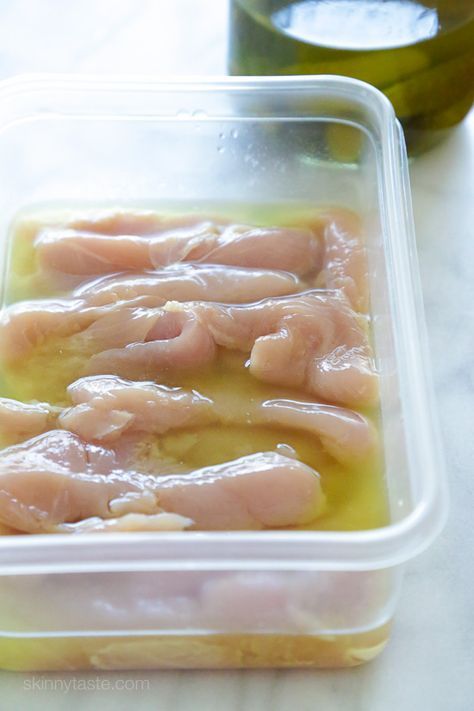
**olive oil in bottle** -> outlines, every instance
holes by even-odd
[[[229,65],[232,74],[257,75],[341,74],[366,81],[382,90],[392,102],[404,129],[410,154],[414,154],[427,148],[463,119],[471,107],[474,99],[474,0],[232,0],[232,16]]]

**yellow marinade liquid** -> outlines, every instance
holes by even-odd
[[[325,452],[317,438],[306,432],[279,426],[249,426],[240,425],[210,425],[169,432],[161,436],[147,436],[135,456],[152,473],[154,461],[160,462],[159,474],[216,464],[261,451],[284,450],[290,446],[296,453],[297,458],[319,472],[327,503],[324,513],[309,528],[325,530],[360,530],[383,526],[389,521],[383,471],[383,459],[381,450],[366,461],[348,466],[342,465]],[[0,379],[0,396],[16,399],[24,402],[39,401],[65,406],[70,404],[66,395],[66,387],[79,376],[87,353],[78,351],[73,337],[48,337],[25,358],[7,368],[3,366]],[[220,402],[257,401],[283,397],[297,400],[312,399],[300,391],[273,386],[256,380],[245,367],[246,354],[221,349],[216,361],[207,369],[175,375],[165,374],[156,381],[161,384],[191,388],[203,395]],[[50,296],[47,285],[39,286],[35,278],[36,268],[32,239],[36,221],[20,220],[12,233],[6,294],[7,302],[12,303],[22,299],[42,298]],[[281,208],[247,208],[243,215],[242,208],[227,208],[233,219],[258,224],[280,224],[304,217],[304,209],[294,214]],[[363,411],[379,427],[379,412]],[[221,215],[227,210],[218,206]]]
[[[225,631],[225,625],[201,633],[193,629],[176,635],[161,629],[157,634],[108,633],[107,628],[108,608],[104,606],[105,629],[77,632],[67,621],[68,600],[71,590],[66,582],[64,594],[54,576],[37,576],[30,592],[26,582],[23,595],[13,594],[8,585],[0,586],[1,609],[7,623],[3,628],[25,632],[0,634],[0,668],[37,671],[103,669],[310,667],[340,667],[358,665],[373,658],[383,649],[389,635],[389,624],[378,620],[375,627],[329,634],[307,631],[288,633],[253,631]],[[319,471],[327,501],[325,513],[315,521],[314,528],[324,530],[356,530],[382,526],[388,522],[382,451],[363,463],[343,466],[325,452],[316,437],[289,428],[270,426],[247,426],[243,425],[209,426],[171,432],[163,436],[145,438],[135,456],[152,472],[154,461],[160,473],[214,464],[262,450],[291,447],[299,459]],[[26,358],[0,371],[0,395],[24,401],[38,400],[67,406],[66,387],[78,377],[87,353],[78,351],[74,338],[47,338]],[[222,349],[212,367],[178,376],[162,375],[159,383],[193,388],[203,395],[227,403],[285,397],[300,400],[311,399],[300,391],[271,386],[254,379],[244,366],[246,355]],[[48,216],[23,215],[12,230],[8,263],[8,278],[4,287],[7,305],[23,300],[61,296],[46,282],[37,279],[37,266],[32,242],[40,224],[55,223],[55,210]],[[290,224],[304,220],[304,208],[293,211],[286,206],[262,208],[218,205],[202,214],[218,212],[232,219],[257,224]],[[341,589],[344,594],[349,588],[348,607],[357,604],[375,610],[383,604],[384,587],[379,588],[362,575],[356,579],[353,597],[347,580]],[[98,601],[97,581],[92,574],[89,584],[85,575],[73,598],[82,591],[85,606],[84,621],[87,625],[87,606]],[[49,632],[46,600],[50,602],[51,585],[55,585],[57,602],[54,608],[55,628],[70,632]],[[127,606],[133,623],[134,603],[124,590],[122,605]],[[140,582],[128,588],[136,597],[147,594]],[[364,412],[380,431],[378,410]],[[322,594],[322,615],[332,588]],[[110,594],[105,585],[103,594],[106,601]],[[62,614],[66,621],[57,626]],[[175,212],[187,212],[184,206]],[[112,610],[114,594],[111,590]]]

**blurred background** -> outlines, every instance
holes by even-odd
[[[27,72],[55,72],[151,74],[226,74],[227,22],[229,8],[227,0],[0,0],[0,78]]]

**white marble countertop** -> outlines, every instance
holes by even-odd
[[[469,711],[474,708],[474,567],[472,511],[474,503],[474,480],[471,473],[474,450],[474,112],[446,143],[416,161],[411,168],[414,210],[436,390],[445,445],[451,496],[451,512],[447,528],[431,549],[408,566],[391,641],[381,657],[364,667],[342,671],[133,672],[101,675],[112,687],[118,677],[134,680],[146,679],[148,689],[129,691],[99,689],[96,673],[74,675],[77,680],[91,680],[91,690],[73,691],[28,690],[32,675],[1,673],[0,709],[109,709],[124,708],[184,711],[286,711],[291,708],[300,711],[421,711]],[[227,0],[1,0],[0,5],[0,78],[33,71],[116,72],[155,74],[225,74]],[[41,675],[41,679],[61,679],[61,674]]]

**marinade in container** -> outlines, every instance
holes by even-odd
[[[173,214],[201,211],[251,225],[292,225],[295,207],[339,206],[355,211],[363,222],[369,260],[370,318],[365,317],[369,339],[373,342],[382,403],[359,414],[372,420],[385,460],[376,465],[373,500],[363,494],[364,477],[352,468],[340,466],[337,477],[346,498],[352,494],[352,512],[328,487],[328,472],[322,471],[327,499],[352,530],[333,530],[322,514],[312,530],[137,531],[109,533],[109,525],[86,535],[84,526],[72,525],[65,534],[4,535],[0,537],[0,666],[11,670],[40,670],[295,666],[350,666],[376,657],[386,643],[400,590],[404,562],[419,554],[438,533],[447,513],[442,461],[427,373],[429,355],[424,330],[403,137],[388,101],[372,87],[340,76],[302,77],[169,82],[73,77],[31,77],[4,82],[2,89],[1,184],[3,251],[5,258],[2,286],[7,312],[26,300],[34,319],[36,299],[70,299],[71,283],[58,290],[57,273],[37,284],[27,231],[19,229],[40,208],[43,223],[68,206],[83,219],[85,207],[136,206]],[[36,371],[36,387],[28,380],[24,353],[2,368],[2,396],[29,399],[43,388],[49,407],[31,403],[32,422],[53,424],[71,399],[60,402],[71,373],[61,373],[59,354]],[[100,292],[105,300],[118,283],[112,275]],[[368,506],[361,519],[353,515],[360,502]],[[320,439],[315,437],[314,455],[321,457]],[[312,446],[312,435],[304,433],[306,447]],[[79,366],[71,377],[83,377]],[[124,425],[123,412],[114,423]],[[68,265],[76,267],[78,255]]]
[[[2,523],[21,532],[77,532],[93,530],[148,530],[151,526],[218,530],[290,528],[301,530],[359,530],[383,526],[388,520],[378,428],[378,392],[372,357],[364,239],[357,215],[338,208],[284,208],[279,205],[280,219],[271,208],[234,208],[229,217],[209,217],[180,212],[164,216],[152,211],[80,212],[73,217],[22,215],[13,230],[6,306],[1,324],[2,391],[0,431],[5,448],[0,455],[0,470],[5,483],[13,466],[21,468],[26,458],[48,457],[50,449],[64,450],[60,464],[71,467],[74,482],[84,474],[75,457],[101,458],[91,478],[101,473],[106,457],[115,456],[109,475],[126,481],[126,492],[112,484],[103,509],[85,496],[59,520],[60,492],[34,520],[18,518],[4,505]],[[239,461],[228,473],[234,480],[242,466],[261,468],[268,459],[268,468],[289,466],[288,496],[304,473],[310,491],[299,514],[225,514],[226,496],[209,493],[211,511],[206,514],[196,505],[170,499],[166,489],[172,476],[182,477],[180,487],[201,472],[202,482],[221,475],[220,468]],[[153,519],[148,499],[156,481],[163,510],[189,519]],[[269,489],[280,486],[270,471],[267,485],[253,491],[251,499],[271,500]],[[30,485],[55,487],[43,470],[37,472]],[[311,349],[317,349],[318,374],[310,376]],[[31,508],[37,505],[14,490],[13,494]],[[219,215],[218,205],[207,214]],[[215,342],[209,345],[207,327]],[[121,519],[126,513],[140,518]]]
[[[432,145],[463,119],[471,107],[474,99],[474,7],[471,0],[437,0],[420,2],[415,0],[233,0],[229,64],[232,75],[263,75],[340,74],[366,81],[381,89],[391,101],[404,129],[409,151],[413,155]]]

